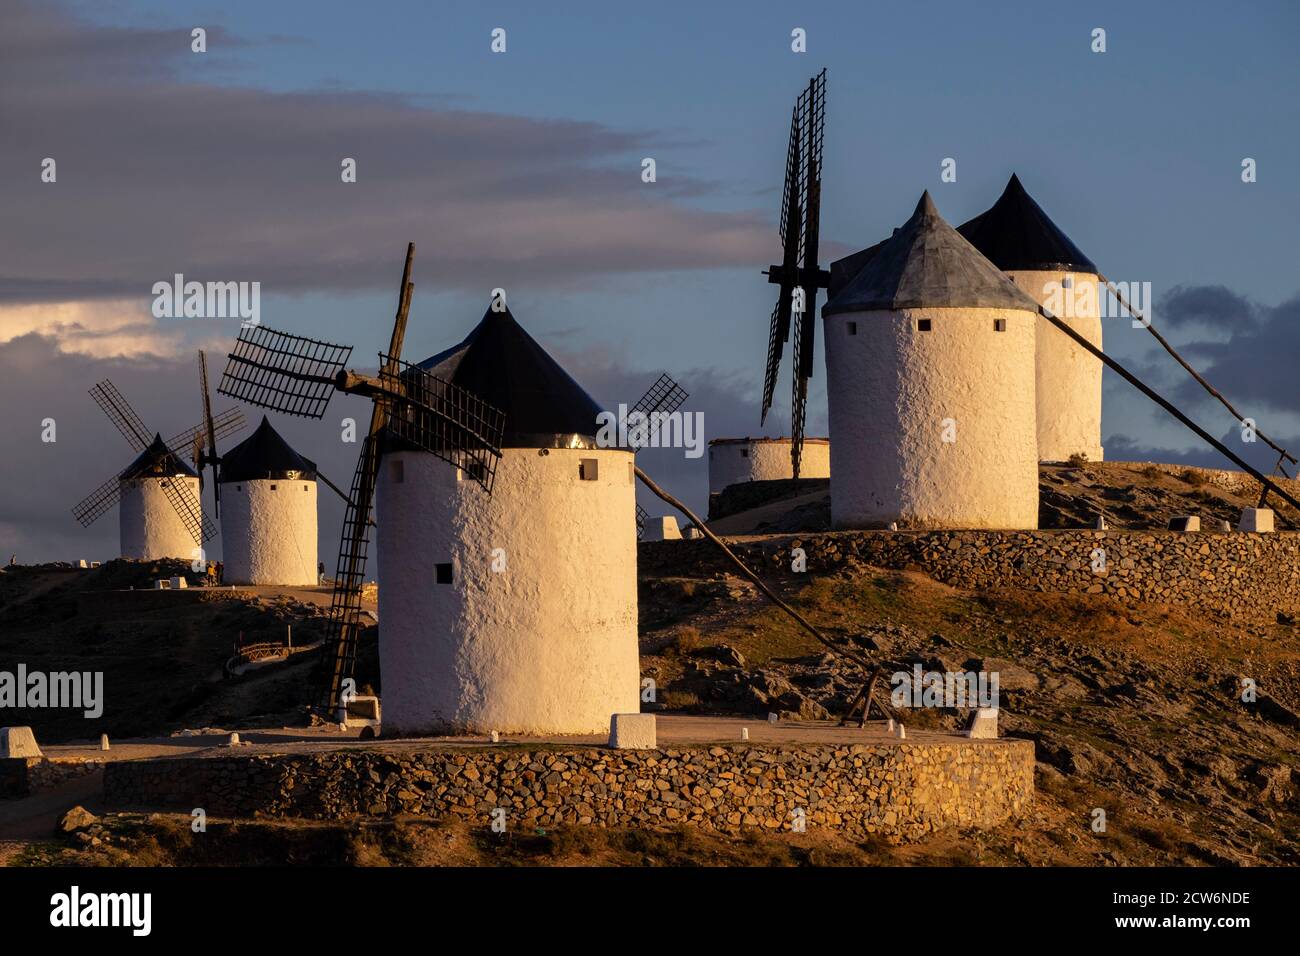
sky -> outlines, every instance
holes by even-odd
[[[783,368],[774,415],[759,429],[759,392],[773,292],[760,271],[780,256],[776,227],[791,103],[813,72],[829,70],[822,217],[824,262],[875,242],[907,218],[925,188],[954,226],[990,206],[1013,171],[1059,226],[1115,281],[1152,283],[1154,323],[1269,435],[1300,443],[1292,358],[1300,353],[1300,282],[1293,264],[1300,213],[1298,11],[1294,3],[1222,4],[864,3],[563,4],[260,2],[0,0],[0,482],[0,551],[28,561],[113,557],[118,545],[114,513],[83,531],[69,509],[133,456],[85,391],[109,377],[153,428],[171,435],[200,418],[196,349],[220,369],[239,320],[154,318],[152,284],[178,273],[200,281],[259,281],[264,325],[351,345],[360,364],[387,344],[406,242],[416,241],[415,290],[405,356],[417,360],[458,342],[482,315],[492,289],[505,288],[513,315],[605,406],[633,400],[664,370],[685,386],[710,438],[788,432],[789,367]],[[1221,464],[1222,458],[1107,371],[1102,429],[1108,457]],[[1104,347],[1256,463],[1265,458],[1140,329],[1108,319]],[[340,396],[319,423],[272,415],[273,424],[341,486],[351,477],[357,448],[340,440],[340,418],[365,416],[364,403]],[[642,453],[642,464],[694,506],[705,507],[707,461],[662,451]],[[342,505],[322,491],[320,558],[332,568]],[[811,394],[809,433],[825,433],[824,365],[819,354]],[[342,159],[356,159],[357,182],[341,182]],[[206,29],[207,52],[191,51],[193,28]],[[1255,159],[1257,181],[1242,182],[1242,159]],[[956,160],[956,182],[940,181],[943,160]],[[793,29],[806,31],[807,52],[790,49]],[[56,160],[56,182],[42,182],[43,159]],[[656,182],[641,181],[644,158],[655,159]],[[47,417],[57,422],[57,441],[40,440]],[[505,29],[505,53],[490,49],[495,28]],[[1106,52],[1092,52],[1094,29],[1105,29]]]

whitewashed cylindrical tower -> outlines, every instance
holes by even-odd
[[[1037,303],[1045,307],[1097,348],[1103,346],[1098,270],[1027,193],[1014,173],[1002,195],[989,210],[960,227],[958,231]],[[1064,461],[1077,454],[1099,462],[1104,456],[1101,440],[1102,362],[1040,316],[1037,327],[1036,362],[1037,443],[1040,461]]]
[[[835,528],[873,528],[896,522],[900,528],[1036,529],[1038,501],[1034,355],[1036,314],[1034,303],[943,220],[926,192],[913,215],[830,300],[823,309],[831,449],[831,518]]]
[[[793,478],[790,438],[715,438],[709,442],[709,492],[715,495],[732,484]],[[829,440],[825,438],[805,437],[801,457],[801,478],[827,478],[830,474]]]
[[[376,490],[382,704],[385,735],[445,732],[568,734],[607,732],[612,713],[639,712],[634,455],[629,450],[596,447],[599,406],[518,324],[509,311],[489,313],[461,344],[419,364],[429,372],[470,391],[505,413],[505,433],[490,496],[470,473],[388,436],[380,459]]]
[[[157,434],[152,443],[120,475],[119,527],[121,556],[127,559],[150,560],[169,558],[193,560],[200,545],[191,528],[201,520],[201,497],[198,475],[165,445]],[[182,518],[182,511],[192,515],[192,524]]]
[[[293,450],[263,416],[261,424],[249,437],[222,456],[220,466],[220,520],[222,532],[223,582],[233,584],[305,586],[318,584],[317,521],[317,485],[315,464]]]

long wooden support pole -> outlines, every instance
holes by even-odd
[[[730,562],[767,597],[831,652],[854,662],[871,674],[868,687],[874,690],[881,668],[860,655],[838,646],[825,637],[802,615],[779,596],[732,551],[688,506],[654,482],[640,467],[635,466],[635,475],[654,494],[686,516],[701,533],[707,539],[720,549]],[[878,700],[875,701],[885,714],[889,714],[889,709]],[[864,721],[870,705],[869,701],[863,715]]]
[[[1170,355],[1203,387],[1226,407],[1239,422],[1246,420],[1229,401],[1188,363],[1156,329],[1152,323],[1133,307],[1115,285],[1104,276],[1097,276],[1125,310],[1142,324],[1165,350]],[[1256,427],[1255,434],[1292,464],[1297,464],[1297,459],[1276,443]]]
[[[1169,402],[1137,378],[1110,356],[1104,353],[1062,320],[1040,306],[1038,310],[1039,314],[1143,393],[1226,457],[1261,483],[1264,487],[1273,492],[1300,511],[1300,502],[1294,497],[1238,456],[1194,422]]]

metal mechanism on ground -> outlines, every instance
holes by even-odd
[[[184,463],[183,451],[192,454],[195,466],[201,471],[204,446],[215,448],[215,440],[237,433],[246,424],[242,411],[230,408],[213,418],[205,400],[205,420],[164,442],[156,432],[151,440],[148,428],[111,381],[104,380],[89,390],[92,397],[139,456],[121,472],[106,481],[73,508],[73,515],[86,528],[115,505],[120,504],[121,557],[148,560],[165,557],[193,558],[195,550],[216,535],[216,525],[203,513],[201,499],[201,474]]]
[[[415,244],[409,244],[399,294],[399,302],[387,352],[380,353],[378,377],[346,369],[353,348],[255,326],[241,331],[217,392],[254,404],[301,417],[321,418],[336,390],[371,398],[371,419],[359,455],[345,513],[326,640],[326,677],[317,703],[324,714],[333,718],[342,702],[346,680],[352,677],[360,628],[360,600],[367,555],[377,467],[379,434],[383,428],[461,470],[490,495],[500,450],[499,443],[504,424],[503,414],[471,393],[400,360],[414,284],[411,277]]]
[[[780,224],[782,262],[766,269],[769,283],[778,285],[779,292],[770,323],[760,423],[764,423],[773,400],[784,343],[789,341],[793,327],[791,429],[791,457],[793,478],[799,478],[809,380],[813,376],[817,292],[829,286],[830,273],[819,266],[819,227],[826,77],[825,69],[809,81],[808,88],[798,97],[792,114]]]

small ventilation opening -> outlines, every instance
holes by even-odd
[[[451,584],[453,580],[453,567],[452,563],[439,563],[435,565],[435,579],[437,584]]]
[[[741,458],[749,458],[749,449],[741,449]]]
[[[925,318],[917,319],[917,327],[918,331],[926,332],[931,331],[931,319]]]
[[[994,332],[1004,332],[1006,329],[1006,320],[1003,318],[994,319]]]
[[[277,485],[275,484],[271,484],[270,486],[270,490],[273,491],[277,490]]]
[[[580,459],[580,480],[589,481],[595,481],[598,477],[598,461],[595,459]]]
[[[470,480],[479,481],[483,480],[486,474],[485,466],[482,462],[469,462],[457,470],[458,480]]]
[[[848,335],[853,336],[857,335],[857,324],[854,320],[847,323],[847,331]]]
[[[400,460],[391,461],[390,468],[390,472],[391,478],[394,483],[404,483],[404,462]]]

